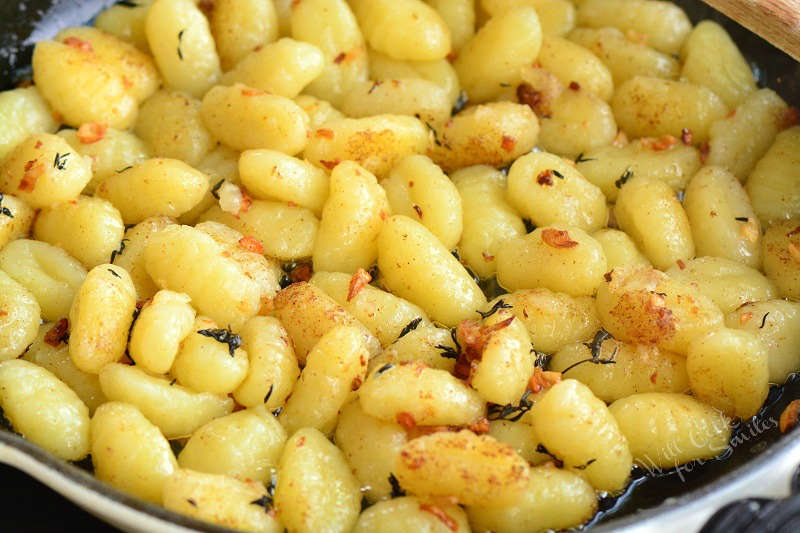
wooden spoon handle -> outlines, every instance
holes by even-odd
[[[800,0],[702,0],[706,3],[760,36],[795,59],[800,61]]]

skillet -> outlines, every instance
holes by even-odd
[[[601,498],[599,513],[587,527],[596,532],[623,531],[627,533],[698,530],[705,522],[704,533],[744,531],[800,531],[800,495],[775,501],[766,498],[783,498],[800,488],[800,479],[795,470],[800,461],[800,433],[781,434],[776,424],[783,408],[792,400],[800,397],[800,376],[792,376],[785,386],[772,388],[767,402],[757,416],[736,426],[729,450],[720,458],[702,463],[694,462],[679,468],[660,471],[634,470],[632,485],[621,496]],[[88,460],[75,465],[61,461],[18,436],[7,426],[0,428],[0,461],[28,473],[90,512],[120,528],[131,531],[173,532],[195,530],[210,532],[225,532],[230,530],[194,520],[124,494],[97,480],[91,474]],[[33,43],[50,38],[63,28],[85,23],[114,0],[2,0],[0,4],[0,91],[11,88],[28,73]],[[675,0],[687,13],[694,23],[704,19],[713,19],[725,27],[753,67],[759,86],[773,88],[791,105],[800,105],[800,64],[744,28],[697,0]],[[13,514],[13,500],[5,511]],[[724,507],[728,503],[742,498],[749,498]]]

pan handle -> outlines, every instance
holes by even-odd
[[[800,526],[800,466],[795,471],[790,483],[791,495],[782,499],[748,498],[735,501],[724,506],[710,517],[699,533],[750,533],[796,531]]]

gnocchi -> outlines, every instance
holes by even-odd
[[[605,519],[608,500],[638,485],[637,467],[653,473],[719,457],[738,442],[731,425],[762,412],[771,383],[781,384],[800,369],[800,190],[797,186],[798,111],[767,87],[721,24],[705,20],[693,26],[680,6],[651,0],[139,0],[107,8],[88,26],[72,27],[34,45],[31,82],[0,93],[0,406],[13,430],[57,457],[78,462],[90,455],[96,477],[140,500],[219,526],[251,531],[468,531],[524,532],[581,528]]]

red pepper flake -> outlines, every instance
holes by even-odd
[[[71,36],[66,38],[63,42],[65,45],[84,51],[88,52],[92,52],[93,48],[90,41],[81,39],[75,36]]]
[[[78,140],[83,144],[91,144],[102,140],[106,134],[108,127],[107,123],[103,122],[92,122],[88,123],[84,123],[78,128],[77,133]]]
[[[388,214],[383,210],[382,209],[379,213],[379,215],[382,221],[384,221],[388,220]]]
[[[489,432],[490,426],[488,419],[484,417],[478,420],[472,424],[468,425],[467,429],[479,435],[483,434],[487,434]]]
[[[315,137],[321,138],[332,139],[334,138],[334,133],[332,130],[325,128],[321,128],[315,131]]]
[[[24,175],[17,188],[22,191],[30,192],[34,190],[37,180],[44,172],[44,166],[42,163],[38,163],[36,159],[27,162],[24,168]]]
[[[428,512],[434,515],[438,519],[449,529],[455,533],[458,529],[458,523],[442,509],[435,505],[425,503],[421,503],[419,507],[422,511]]]
[[[69,323],[67,318],[63,318],[56,322],[53,326],[44,336],[44,342],[54,347],[58,347],[60,343],[64,341],[68,336],[67,331],[68,331]]]
[[[484,261],[489,262],[495,259],[495,256],[487,254],[487,253],[482,251],[481,254],[483,258]]]
[[[510,153],[514,148],[516,144],[515,138],[509,136],[503,135],[501,142],[501,146],[505,151]]]
[[[571,240],[567,230],[559,230],[551,228],[542,230],[542,239],[544,243],[554,248],[571,248],[577,246],[578,242]]]
[[[787,233],[786,236],[786,237],[790,238],[795,235],[800,234],[800,225],[793,230]]]
[[[356,376],[351,383],[351,391],[355,391],[359,389],[363,382],[363,380],[361,376]]]
[[[367,284],[372,281],[372,277],[367,271],[360,267],[353,275],[350,281],[347,299],[348,302],[352,300]]]
[[[604,280],[607,282],[611,282],[612,280],[612,276],[613,270],[611,271],[609,271],[604,274]]]
[[[654,141],[650,144],[651,148],[655,151],[661,151],[669,149],[677,143],[677,139],[671,135],[663,135],[658,139]]]
[[[786,432],[797,424],[798,420],[798,415],[800,415],[800,400],[793,400],[784,410],[780,415],[779,426],[782,433]]]
[[[457,327],[456,332],[459,344],[462,348],[459,353],[453,373],[457,378],[468,381],[474,369],[481,360],[483,352],[493,333],[505,328],[516,318],[512,316],[502,321],[488,326],[480,326],[480,322],[471,320],[462,320]]]
[[[446,58],[450,63],[454,62],[457,57],[458,57],[458,53],[456,51],[452,50],[447,54]]]
[[[693,138],[693,134],[692,130],[687,128],[683,128],[681,132],[681,140],[684,145],[691,145],[692,143]]]
[[[298,4],[299,5],[302,0],[292,0],[291,7],[291,8],[295,8]]]
[[[313,269],[311,263],[299,263],[290,271],[288,275],[290,279],[293,283],[302,282],[306,282],[310,280],[313,274]]]
[[[727,118],[731,118],[735,116],[736,114],[736,109],[733,109],[729,111],[726,116]]]
[[[581,87],[579,83],[575,81],[571,81],[568,86],[570,90],[577,91],[579,91]]]
[[[412,207],[420,219],[423,217],[423,213],[421,207],[416,204],[413,204]]]
[[[261,241],[251,236],[245,236],[238,241],[239,246],[247,251],[263,255],[264,251]]]
[[[292,207],[298,207],[296,206],[299,205],[292,201],[287,201],[287,206]]]
[[[324,160],[320,160],[320,163],[328,169],[331,170],[337,166],[341,161],[337,159],[336,160],[328,161]]]
[[[413,188],[414,186],[414,181],[412,180],[411,182],[410,180],[408,184],[409,188]]]
[[[303,436],[298,441],[296,445],[297,448],[304,446],[306,438]]]
[[[553,181],[551,177],[552,173],[550,169],[547,169],[538,174],[537,179],[537,184],[544,186],[553,186]]]
[[[534,371],[527,384],[527,389],[532,391],[534,393],[538,393],[544,390],[547,390],[562,380],[562,374],[559,372],[542,370],[542,368],[537,366]]]
[[[130,88],[133,86],[133,82],[125,76],[123,74],[122,79],[122,81],[125,88]]]
[[[239,213],[246,213],[252,205],[252,198],[246,193],[244,189],[241,189],[241,193],[242,199],[240,208]]]
[[[677,264],[680,270],[682,270],[686,268],[685,262],[683,260],[679,259],[677,260]]]
[[[333,62],[336,64],[340,64],[345,59],[347,54],[345,52],[341,52],[334,58]]]
[[[753,313],[751,312],[745,312],[739,315],[739,326],[743,326],[753,318]]]
[[[416,423],[415,419],[411,413],[405,412],[398,412],[396,415],[396,422],[408,431],[412,430],[416,427]]]
[[[518,102],[529,106],[534,112],[538,116],[542,118],[549,118],[551,115],[549,107],[545,104],[542,92],[536,90],[533,86],[527,83],[522,83],[517,87],[516,94]]]
[[[651,383],[655,385],[657,381],[658,371],[656,371],[652,373],[649,378]]]
[[[241,94],[245,96],[256,96],[260,94],[262,94],[262,92],[256,89],[248,88],[243,88],[245,89],[241,89]]]
[[[710,146],[707,141],[703,141],[699,147],[700,153],[700,160],[702,164],[705,164],[708,158],[710,151]]]
[[[779,129],[786,129],[793,126],[797,125],[800,121],[800,110],[795,107],[789,107],[780,114],[778,123]]]
[[[36,143],[34,148],[37,149],[41,148],[41,147],[43,144],[41,140],[38,140]]]

